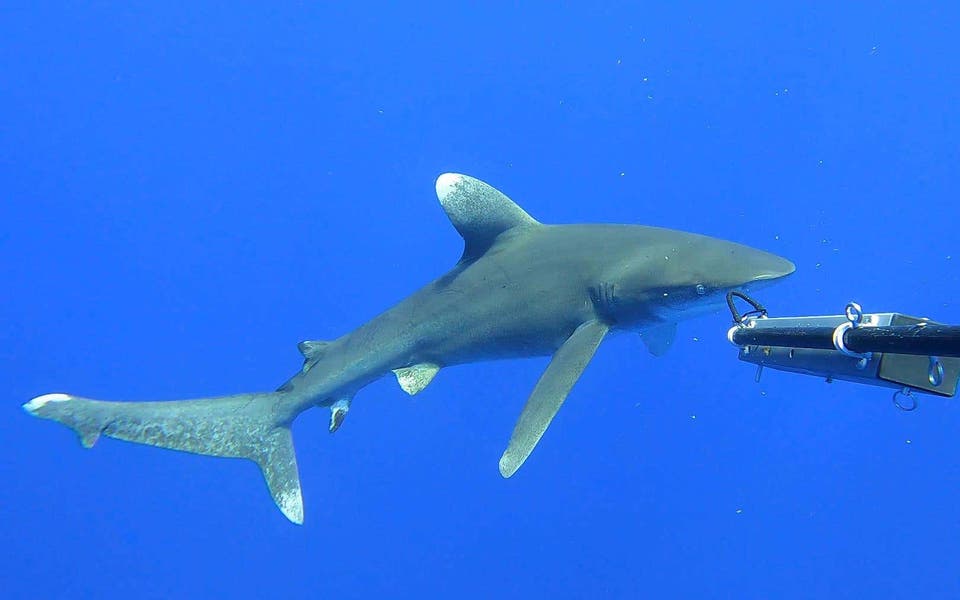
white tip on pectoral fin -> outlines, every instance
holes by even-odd
[[[515,426],[508,445],[499,462],[499,469],[502,476],[508,479],[515,473],[529,456],[543,435],[574,385],[590,361],[609,329],[607,325],[597,321],[591,321],[581,325],[564,343],[556,353],[531,394]]]

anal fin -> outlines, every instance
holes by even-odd
[[[499,468],[503,477],[510,477],[516,472],[532,452],[572,388],[583,372],[609,330],[607,325],[594,319],[579,326],[557,351],[530,396],[516,424],[507,448],[500,459]]]
[[[339,399],[330,406],[330,420],[328,430],[331,433],[335,433],[341,426],[346,415],[349,411],[352,402],[352,398],[348,397]]]

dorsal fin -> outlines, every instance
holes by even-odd
[[[462,260],[471,260],[480,256],[492,245],[497,236],[516,227],[538,225],[537,221],[506,196],[491,186],[475,178],[455,173],[446,173],[439,176],[436,182],[437,196],[449,219],[465,241],[465,248]]]
[[[304,358],[301,373],[293,377],[280,386],[277,390],[282,392],[289,391],[293,389],[299,376],[306,373],[316,365],[319,361],[327,352],[331,342],[320,340],[305,340],[298,343],[298,349]]]

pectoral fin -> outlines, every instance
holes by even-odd
[[[659,357],[665,355],[675,341],[677,330],[677,323],[667,323],[648,328],[642,331],[640,335],[649,352],[654,356]]]
[[[579,326],[557,351],[529,398],[515,426],[508,447],[500,459],[499,468],[503,477],[511,477],[529,456],[563,403],[566,397],[586,367],[608,331],[610,327],[598,321],[589,321]]]

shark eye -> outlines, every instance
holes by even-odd
[[[702,284],[697,284],[695,288],[696,290],[697,295],[702,296],[706,294],[706,289],[704,285]]]

